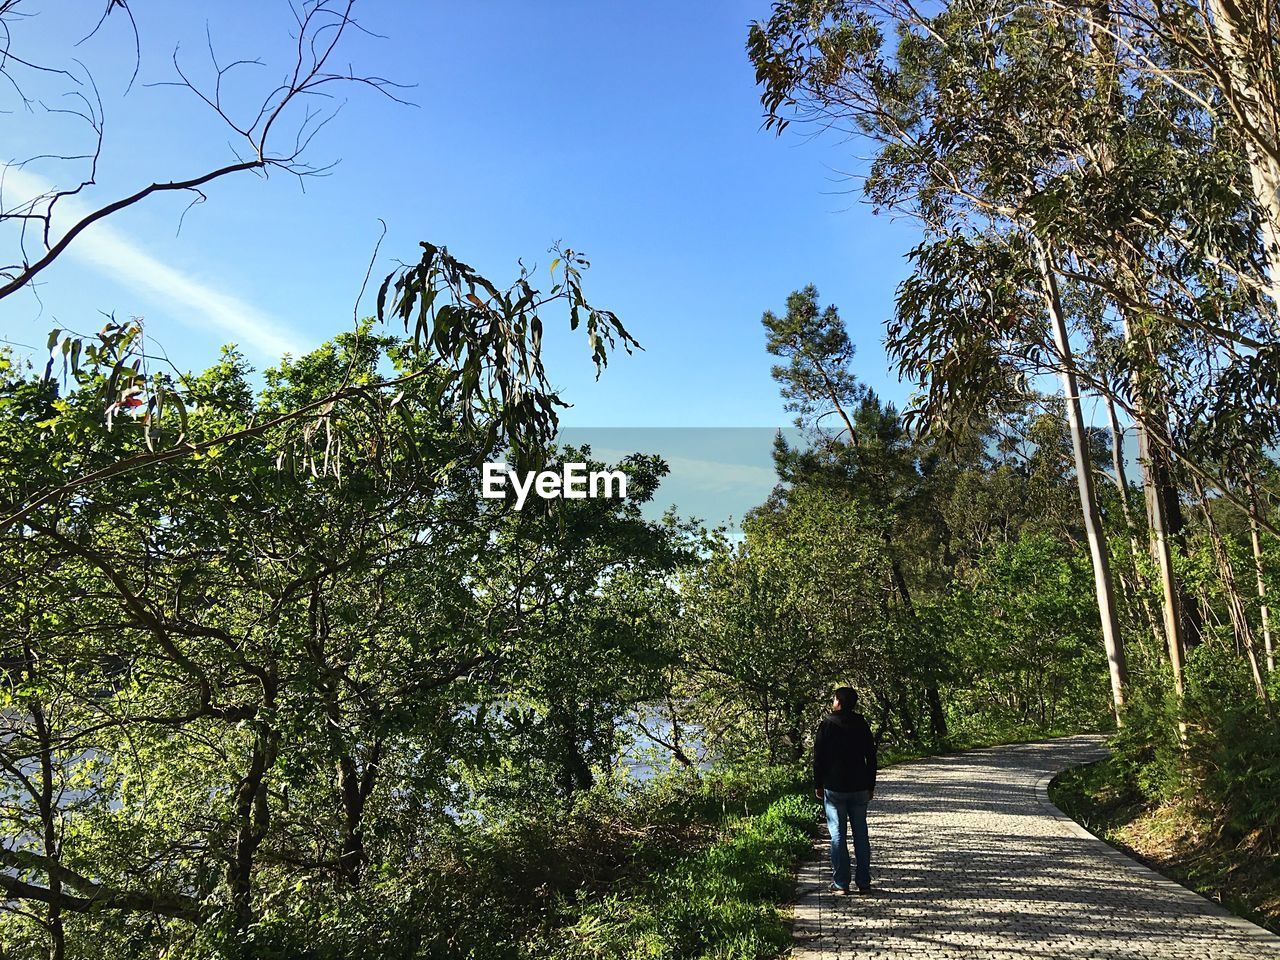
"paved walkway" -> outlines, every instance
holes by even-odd
[[[1153,960],[1243,960],[1280,957],[1280,938],[1229,914],[1207,900],[1149,870],[1088,834],[1049,803],[1045,787],[1053,774],[1106,753],[1100,736],[1079,736],[1042,743],[984,749],[906,764],[883,771],[871,809],[873,896],[834,897],[824,891],[830,878],[825,833],[813,859],[800,869],[793,958],[799,960],[870,958],[881,960],[1022,960],[1036,957]]]

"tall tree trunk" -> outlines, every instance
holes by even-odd
[[[1165,568],[1161,566],[1162,580],[1165,595],[1166,631],[1162,635],[1146,599],[1151,593],[1149,581],[1143,572],[1136,525],[1130,508],[1122,442],[1123,434],[1112,395],[1103,391],[1112,437],[1113,466],[1129,538],[1131,558],[1138,589],[1141,594],[1140,607],[1158,648],[1167,642],[1168,626],[1177,622],[1169,613],[1171,591],[1176,591],[1176,584],[1163,576]],[[1109,115],[1118,126],[1123,120],[1120,83],[1121,66],[1118,61],[1115,38],[1119,35],[1110,4],[1104,0],[1089,4],[1088,30],[1095,57],[1096,82],[1099,102],[1105,103]],[[1115,166],[1115,145],[1113,136],[1103,136],[1098,144],[1094,161],[1103,176],[1109,175]],[[1130,327],[1122,306],[1116,304],[1124,319],[1125,340],[1130,341]],[[1144,493],[1149,490],[1149,475],[1143,467]],[[1123,275],[1132,286],[1133,276],[1127,265]],[[1137,427],[1140,448],[1145,437],[1139,422]],[[1181,669],[1176,672],[1181,696]],[[1095,336],[1101,339],[1101,334],[1095,330]]]
[[[1261,625],[1263,633],[1266,664],[1269,673],[1275,671],[1275,653],[1273,636],[1271,630],[1270,617],[1264,573],[1262,549],[1258,519],[1258,497],[1256,488],[1251,479],[1247,484],[1252,554],[1253,558],[1257,593],[1259,600]]]
[[[1114,712],[1118,726],[1123,723],[1127,671],[1115,602],[1107,546],[1096,501],[1092,471],[1069,332],[1058,289],[1056,273],[1045,247],[1037,239],[1036,244],[1045,300],[1061,365],[1060,371],[1075,461],[1076,476],[1086,534],[1089,544],[1104,645],[1108,661]]]
[[[1261,228],[1268,279],[1268,291],[1276,308],[1280,310],[1280,130],[1277,126],[1280,96],[1274,73],[1273,46],[1275,42],[1272,5],[1251,0],[1209,0],[1210,68],[1216,72],[1224,107],[1235,115],[1235,130],[1240,136],[1249,168],[1254,197],[1261,214]]]
[[[1165,540],[1171,550],[1186,551],[1185,534],[1186,526],[1178,483],[1175,474],[1167,423],[1162,412],[1154,427],[1161,432],[1155,438],[1164,442],[1148,443],[1148,454],[1151,470],[1153,493],[1161,505]],[[1194,595],[1186,595],[1185,590],[1178,607],[1180,632],[1184,651],[1190,651],[1200,644],[1203,618],[1200,604]],[[1149,426],[1148,441],[1152,439]]]
[[[1123,444],[1124,431],[1120,424],[1114,400],[1110,394],[1103,394],[1112,440],[1112,451],[1114,479],[1120,498],[1128,535],[1134,582],[1134,592],[1137,596],[1137,604],[1140,609],[1158,649],[1164,645],[1165,638],[1148,601],[1151,594],[1151,584],[1142,567],[1142,551],[1138,539],[1138,527],[1129,503],[1129,484],[1125,466]]]
[[[1189,599],[1178,583],[1173,566],[1172,550],[1166,528],[1165,502],[1157,490],[1151,464],[1151,447],[1145,426],[1138,422],[1139,458],[1142,464],[1150,536],[1151,550],[1159,572],[1162,590],[1162,610],[1165,637],[1176,697],[1181,702],[1185,693],[1184,651],[1181,609],[1184,601]]]
[[[1183,522],[1178,491],[1173,479],[1166,417],[1163,413],[1163,398],[1139,372],[1135,371],[1132,376],[1137,437],[1150,536],[1150,547],[1161,581],[1164,631],[1176,697],[1181,702],[1185,692],[1185,651],[1199,642],[1200,626],[1199,606],[1195,598],[1184,589],[1178,580],[1174,569],[1173,552],[1182,539]],[[1130,317],[1126,312],[1122,315],[1125,340],[1131,345],[1136,342],[1150,360],[1155,361],[1149,342],[1135,330]],[[1152,426],[1160,427],[1166,446],[1152,440]],[[1180,720],[1180,729],[1185,736],[1185,726]]]
[[[1184,693],[1183,651],[1186,647],[1185,614],[1195,604],[1180,588],[1173,569],[1169,510],[1178,506],[1176,487],[1169,496],[1170,471],[1164,469],[1164,461],[1152,447],[1146,421],[1147,385],[1136,370],[1132,376],[1137,417],[1135,421],[1150,535],[1149,540],[1161,581],[1164,638],[1173,672],[1175,691],[1180,704]],[[1110,4],[1102,0],[1090,5],[1089,29],[1091,40],[1098,55],[1097,80],[1100,97],[1105,97],[1112,118],[1119,122],[1124,118],[1120,98],[1120,75],[1115,38],[1120,35]],[[1103,137],[1096,161],[1102,173],[1109,173],[1114,165],[1114,146],[1110,137]],[[1142,287],[1123,256],[1120,262],[1122,282],[1135,296]],[[1122,319],[1126,344],[1134,344],[1135,334],[1127,309],[1117,303]],[[1112,400],[1108,395],[1107,403],[1114,436],[1118,425]],[[1144,355],[1154,360],[1150,342],[1143,336],[1139,345]],[[1117,477],[1123,476],[1123,459],[1116,457]],[[1138,570],[1138,558],[1135,550],[1134,563]],[[1176,521],[1181,530],[1179,512]]]

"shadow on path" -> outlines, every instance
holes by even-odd
[[[1049,775],[1106,755],[1102,736],[1087,735],[1044,742],[983,749],[895,766],[882,772],[871,811],[873,896],[836,898],[825,891],[829,878],[825,835],[798,875],[794,958],[883,958],[994,960],[1033,957],[1164,960],[1280,960],[1280,938],[1230,914],[1192,892],[1158,876],[1063,819],[1036,788]]]

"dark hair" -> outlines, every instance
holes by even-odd
[[[858,702],[858,696],[857,692],[853,687],[843,686],[835,689],[833,696],[839,704],[839,708],[841,712],[850,712],[856,709]]]

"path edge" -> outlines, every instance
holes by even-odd
[[[1113,863],[1141,876],[1154,886],[1172,893],[1190,893],[1204,902],[1212,913],[1251,938],[1275,946],[1280,946],[1280,936],[1261,926],[1232,912],[1221,904],[1180,883],[1165,876],[1094,834],[1077,821],[1067,815],[1049,799],[1049,786],[1053,779],[1065,772],[1104,759],[1110,755],[1110,749],[1106,748],[1092,758],[1083,759],[1040,777],[1035,786],[1036,797],[1044,811],[1066,832],[1093,845],[1097,853]]]

